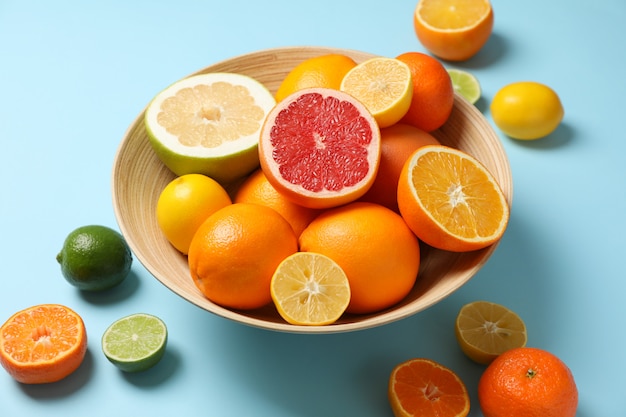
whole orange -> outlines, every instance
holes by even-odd
[[[435,130],[442,126],[448,119],[452,110],[454,102],[454,89],[449,75],[442,63],[429,55],[418,52],[406,52],[396,57],[401,61],[406,63],[411,69],[413,85],[413,96],[410,108],[401,121],[412,125],[428,132]]]
[[[347,72],[357,65],[353,59],[343,54],[327,54],[307,59],[300,63],[290,71],[283,80],[276,93],[275,98],[277,102],[282,100],[289,95],[304,88],[321,87],[339,89],[343,78]]]
[[[263,307],[271,302],[270,284],[272,276],[280,262],[298,250],[297,238],[288,222],[274,210],[268,207],[255,204],[235,203],[216,211],[200,226],[190,244],[188,260],[191,275],[195,284],[208,299],[222,306],[238,309],[251,309]]]
[[[403,123],[398,123],[389,127],[381,129],[381,157],[377,175],[371,187],[368,191],[360,200],[379,204],[398,212],[397,193],[398,181],[403,167],[406,161],[415,150],[426,145],[439,144],[439,142],[435,137],[419,128]]]
[[[416,280],[420,262],[420,256],[418,240],[408,227],[400,215],[387,208],[377,204],[362,202],[355,202],[342,206],[326,210],[310,223],[300,236],[299,241],[301,251],[317,252],[330,257],[345,271],[350,284],[351,300],[346,312],[359,314],[376,312],[389,307],[401,301],[411,290]]]
[[[538,348],[522,347],[512,349],[501,354],[488,366],[481,377],[478,387],[478,397],[481,408],[485,417],[575,417],[578,401],[578,391],[572,373],[565,363],[552,353]]]
[[[286,198],[273,187],[261,169],[258,169],[247,178],[237,191],[234,198],[234,203],[252,203],[267,206],[275,210],[285,218],[289,222],[297,237],[321,211],[296,204]]]

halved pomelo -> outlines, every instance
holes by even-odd
[[[204,174],[222,183],[227,183],[244,176],[258,167],[258,141],[259,133],[268,112],[275,104],[275,98],[264,85],[249,76],[233,73],[209,73],[189,77],[176,82],[158,94],[147,107],[145,114],[145,126],[151,144],[157,155],[169,169],[179,176],[193,173]]]
[[[269,113],[261,131],[259,145],[260,164],[271,184],[288,199],[305,207],[328,208],[354,201],[366,193],[375,179],[379,164],[381,151],[380,130],[373,116],[362,103],[349,94],[330,88],[308,88],[293,93],[277,104]]]

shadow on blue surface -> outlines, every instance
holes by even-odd
[[[91,292],[89,291],[79,291],[82,298],[91,304],[96,305],[105,305],[114,304],[132,297],[137,291],[140,284],[140,279],[132,269],[129,274],[122,283],[112,288],[102,291]]]
[[[554,131],[545,137],[534,140],[517,140],[512,138],[508,138],[516,144],[516,145],[531,149],[536,149],[547,150],[560,148],[569,144],[571,144],[575,137],[575,131],[573,127],[566,122],[562,122]]]
[[[447,61],[443,61],[445,66],[452,65],[462,68],[471,69],[484,68],[495,65],[499,61],[503,59],[508,52],[510,44],[507,38],[494,31],[491,35],[486,44],[474,56],[467,60],[458,62]]]
[[[163,357],[156,365],[146,371],[134,373],[127,373],[120,371],[126,381],[138,387],[145,388],[149,388],[157,386],[163,383],[171,377],[176,372],[180,365],[181,359],[180,355],[174,346],[169,343]]]

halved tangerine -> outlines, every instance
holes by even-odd
[[[59,381],[77,370],[83,361],[87,348],[87,334],[83,320],[76,312],[65,306],[57,304],[42,304],[30,307],[16,313],[7,320],[0,328],[0,365],[16,380],[25,384],[41,384]]]
[[[305,207],[326,208],[337,206],[353,201],[364,195],[374,182],[380,161],[381,147],[380,129],[373,116],[362,103],[350,95],[341,91],[327,88],[308,88],[291,94],[276,105],[269,113],[261,130],[259,145],[259,153],[261,166],[271,184],[288,199]]]
[[[393,369],[389,379],[388,392],[388,398],[395,417],[466,417],[470,410],[470,399],[466,386],[455,372],[441,364],[427,358],[414,358],[399,364]]]

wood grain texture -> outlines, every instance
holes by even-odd
[[[252,311],[233,311],[214,304],[204,297],[195,286],[190,276],[186,258],[170,245],[159,229],[156,219],[155,209],[160,192],[175,176],[158,159],[152,149],[145,131],[142,111],[128,129],[121,141],[114,162],[112,176],[112,193],[115,215],[120,228],[135,256],[152,275],[173,292],[206,311],[243,324],[277,331],[307,333],[330,333],[360,330],[382,325],[413,315],[437,303],[455,291],[472,278],[487,261],[495,249],[496,245],[478,251],[466,253],[452,253],[438,250],[422,245],[422,261],[416,285],[405,300],[391,308],[376,314],[364,315],[346,315],[333,325],[320,327],[295,326],[285,323],[272,306]],[[507,157],[498,136],[478,109],[457,95],[452,114],[444,126],[432,133],[444,144],[458,148],[472,155],[483,163],[499,183],[510,204],[512,200],[512,177]],[[220,72],[235,72],[251,76],[264,84],[274,93],[287,73],[300,62],[305,59],[327,53],[345,53],[360,62],[373,55],[364,52],[322,47],[292,47],[264,50],[232,58],[207,67],[195,73]]]

